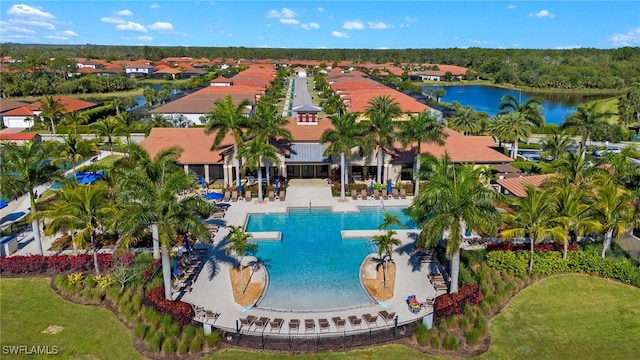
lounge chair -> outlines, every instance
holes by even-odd
[[[401,199],[406,199],[406,190],[403,188],[401,188],[400,191],[400,195],[399,195]]]
[[[359,329],[361,327],[362,319],[359,318],[355,316],[348,316],[349,323],[350,323],[352,327],[356,327],[356,325]]]
[[[379,190],[374,190],[374,195],[373,195],[375,200],[380,200],[380,194]]]
[[[205,310],[205,322],[211,320],[214,322],[216,321],[220,314],[219,312],[215,312],[211,310]]]
[[[369,199],[368,198],[367,191],[366,189],[362,189],[360,194],[360,198],[363,200]]]
[[[337,329],[344,329],[344,328],[346,321],[346,320],[340,317],[333,317],[332,320]]]
[[[275,201],[275,192],[273,191],[269,191],[268,196],[268,200],[271,202]]]
[[[315,331],[315,321],[312,319],[305,319],[305,332],[314,331]]]
[[[211,219],[216,218],[222,218],[224,217],[226,212],[223,210],[218,209],[213,213],[210,216]]]
[[[400,195],[399,197],[399,190],[394,188],[392,191],[392,194],[391,194],[394,199],[399,199]]]
[[[382,199],[387,200],[388,200],[388,194],[386,190],[384,189],[382,190],[381,191],[381,195]]]
[[[251,191],[246,191],[245,194],[245,201],[247,202],[251,201],[252,197],[252,195]]]
[[[284,194],[286,194],[284,190],[280,190],[279,195],[279,200],[281,201],[285,201],[286,197],[286,195]]]
[[[272,332],[276,331],[280,332],[281,329],[284,322],[284,320],[280,318],[277,318],[270,322],[271,333]]]
[[[230,201],[231,197],[231,193],[229,191],[225,191],[225,192],[224,196],[222,200],[225,202],[226,202]]]
[[[238,191],[234,191],[232,192],[231,201],[233,202],[237,202],[238,200]]]
[[[249,315],[244,318],[241,318],[239,319],[241,326],[247,326],[247,330],[248,329],[252,326],[254,322],[257,318],[256,316]]]
[[[426,299],[425,304],[427,306],[433,306],[435,302],[435,298],[431,297]]]
[[[291,319],[289,322],[289,332],[296,331],[294,332],[298,332],[300,327],[300,320],[298,319]]]
[[[357,192],[356,190],[351,190],[351,196],[352,200],[357,200],[358,197]]]
[[[253,329],[256,330],[265,330],[268,323],[269,324],[270,319],[266,317],[260,317],[260,318],[254,321],[255,328]]]
[[[329,331],[330,329],[330,325],[328,320],[324,318],[322,318],[318,320],[318,321],[321,333],[323,330]]]
[[[203,306],[196,305],[192,305],[192,307],[194,311],[194,319],[198,321],[199,320],[205,320],[206,318],[206,312]]]
[[[378,316],[377,315],[373,315],[366,313],[368,314],[363,314],[362,317],[367,323],[369,326],[373,325],[377,325],[377,320]]]
[[[390,313],[385,310],[383,310],[378,313],[378,314],[385,322],[386,323],[387,323],[394,320],[396,314],[397,313],[393,312]]]

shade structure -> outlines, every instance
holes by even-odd
[[[104,174],[99,172],[78,172],[75,176],[75,178],[78,184],[90,184],[96,181],[96,180],[104,178]],[[72,179],[73,179],[74,175],[73,174],[68,177]]]
[[[392,181],[389,179],[387,182],[387,193],[391,193],[392,191]]]
[[[8,204],[6,201],[2,200],[0,200],[0,209],[5,207],[9,205]]]
[[[203,195],[203,198],[207,200],[219,200],[224,198],[224,194],[220,193],[214,191]]]

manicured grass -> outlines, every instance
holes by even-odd
[[[349,359],[357,360],[362,359],[390,359],[394,360],[399,359],[447,359],[444,358],[426,355],[420,352],[402,345],[387,345],[379,346],[346,352],[324,353],[299,355],[277,354],[269,354],[236,350],[225,350],[203,358],[202,359],[216,360],[223,359],[237,360],[254,359],[311,359],[315,360],[326,359],[334,359],[336,360]]]
[[[492,341],[489,351],[480,358],[488,359],[516,359],[520,358],[553,359],[627,359],[636,358],[640,352],[640,290],[623,284],[601,278],[579,275],[566,275],[544,279],[536,284],[525,289],[516,296],[512,300],[499,315],[490,322],[490,332]]]
[[[65,301],[54,293],[50,286],[50,279],[42,278],[29,278],[27,279],[0,279],[0,350],[6,345],[49,346],[50,352],[56,345],[59,352],[58,356],[50,355],[37,356],[33,355],[6,355],[12,359],[29,359],[58,357],[62,359],[143,359],[133,347],[131,331],[121,324],[111,312],[104,308],[78,305]],[[40,333],[51,325],[63,326],[63,330],[56,334],[46,334]]]

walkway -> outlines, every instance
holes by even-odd
[[[195,282],[192,291],[181,296],[181,300],[221,314],[212,326],[235,333],[238,320],[249,315],[271,319],[280,318],[286,320],[279,333],[289,335],[288,323],[290,319],[300,319],[302,324],[299,333],[305,334],[304,319],[314,319],[316,323],[315,333],[320,333],[317,319],[324,318],[330,320],[330,332],[356,331],[369,329],[365,322],[359,327],[352,328],[348,321],[344,329],[339,329],[331,322],[331,318],[338,316],[345,318],[352,315],[362,318],[363,314],[377,315],[379,311],[395,312],[398,316],[398,323],[413,321],[433,312],[430,307],[417,314],[410,313],[406,303],[406,296],[415,294],[420,301],[436,297],[436,291],[427,278],[428,268],[413,256],[413,240],[417,234],[413,231],[398,231],[398,238],[403,242],[393,255],[397,268],[395,288],[393,298],[381,304],[374,304],[346,310],[313,312],[276,311],[250,307],[246,308],[234,302],[228,270],[235,264],[235,259],[224,254],[224,239],[229,231],[222,226],[211,246],[200,244],[196,247],[208,248],[207,260]],[[221,225],[245,225],[248,213],[269,213],[286,212],[288,207],[308,207],[310,202],[312,207],[330,207],[336,212],[357,211],[359,206],[380,206],[380,202],[375,200],[353,200],[349,198],[344,203],[331,196],[330,186],[323,180],[290,180],[286,200],[260,204],[255,200],[248,203],[241,200],[233,202],[222,219],[214,219],[213,223]],[[411,202],[411,198],[386,200],[384,205],[407,207]],[[251,333],[272,333],[268,325],[265,329],[257,330],[253,327],[240,329]],[[392,321],[387,324],[379,317],[375,327],[392,326]]]

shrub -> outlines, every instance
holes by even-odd
[[[144,339],[149,329],[148,325],[147,325],[143,323],[138,323],[140,324],[137,324],[134,330],[134,335],[139,339]]]
[[[450,334],[445,337],[443,344],[444,349],[449,350],[457,350],[459,345],[459,341],[457,337],[452,334]]]
[[[164,341],[162,345],[162,353],[165,355],[171,355],[175,353],[175,342],[174,338],[170,337],[167,337]]]
[[[179,355],[183,355],[187,353],[189,350],[189,346],[190,338],[184,334],[183,335],[177,347],[177,352]]]
[[[416,325],[416,329],[415,334],[417,342],[421,345],[425,345],[429,339],[428,337],[429,335],[429,331],[424,323],[420,322]]]
[[[217,331],[213,331],[212,333],[206,336],[206,341],[208,348],[212,349],[216,347],[220,342],[221,340],[220,335]]]
[[[441,343],[442,344],[439,336],[433,336],[430,341],[430,343],[431,347],[435,349],[439,349],[441,347]]]
[[[162,336],[159,332],[154,332],[148,340],[148,348],[150,352],[157,352],[161,349],[162,341],[163,341]]]
[[[443,319],[453,315],[462,313],[466,304],[474,305],[480,303],[482,296],[480,293],[479,288],[477,284],[469,284],[460,288],[458,292],[453,294],[445,294],[437,297],[434,304],[435,317],[438,319]]]
[[[196,336],[192,338],[189,344],[189,352],[192,353],[198,353],[202,351],[204,342],[204,339],[202,335],[196,335]]]
[[[480,334],[478,330],[474,328],[465,332],[465,336],[466,340],[469,345],[473,345],[477,344],[479,340]]]
[[[93,255],[87,254],[80,254],[76,256],[66,255],[57,255],[51,256],[35,255],[0,257],[0,273],[5,272],[16,274],[22,274],[65,273],[69,272],[73,273],[93,271],[94,266],[93,259]],[[111,267],[112,261],[112,254],[101,253],[97,255],[98,262],[101,269],[107,269]],[[121,257],[121,259],[125,265],[129,264],[135,255],[128,253]]]
[[[105,275],[96,275],[94,278],[97,283],[100,287],[104,289],[112,286],[113,282],[113,279],[110,273]]]
[[[189,323],[193,317],[193,310],[190,304],[180,301],[174,301],[165,299],[164,294],[164,287],[156,287],[147,291],[145,302],[149,305],[154,307],[161,314],[171,316],[181,325],[185,325]]]
[[[70,274],[67,276],[68,282],[71,285],[82,284],[84,277],[83,273],[79,272]]]
[[[176,323],[172,322],[166,329],[165,331],[165,335],[174,337],[179,335],[181,331],[180,326]]]

